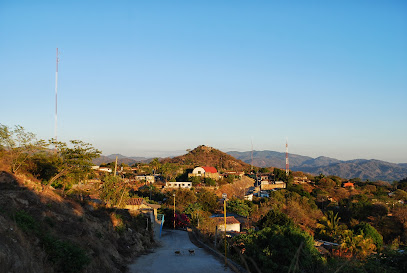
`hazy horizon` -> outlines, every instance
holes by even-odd
[[[345,160],[364,158],[407,163],[407,35],[407,2],[398,0],[382,1],[377,0],[308,2],[304,1],[154,1],[17,1],[0,1],[0,88],[1,92],[0,123],[9,126],[20,125],[42,139],[54,138],[56,48],[59,48],[58,87],[58,140],[79,139],[92,144],[106,154],[119,153],[133,156],[183,151],[203,144],[225,151],[250,151],[253,142],[253,149],[284,152],[287,138],[290,153],[313,157],[324,156]]]
[[[158,158],[174,157],[186,154],[189,152],[186,150],[176,150],[172,151],[168,150],[166,151],[143,151],[135,154],[119,153],[102,153],[103,156],[121,155],[130,158],[136,157],[151,158],[160,157]],[[388,162],[390,163],[401,164],[407,163],[407,162],[394,162],[377,158],[352,158],[342,159],[324,155],[315,156],[311,156],[303,154],[293,153],[288,153],[291,154],[310,157],[312,158],[325,157],[336,159],[344,161],[359,160],[357,159],[366,160],[376,160]],[[213,147],[214,148],[226,153],[231,152],[251,152],[251,150],[240,150],[232,149],[224,150]],[[267,151],[278,152],[283,154],[286,152],[284,151],[261,150],[252,150],[255,152],[262,152]],[[191,150],[194,148],[190,149]]]

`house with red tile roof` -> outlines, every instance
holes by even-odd
[[[203,166],[201,167],[197,167],[193,169],[192,173],[188,174],[188,177],[194,176],[198,177],[211,178],[217,180],[221,179],[220,178],[219,174],[216,168],[211,166]]]

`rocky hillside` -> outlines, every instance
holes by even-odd
[[[184,155],[179,156],[172,158],[167,158],[160,161],[163,163],[169,162],[170,163],[175,163],[191,167],[200,166],[212,166],[220,170],[228,170],[241,171],[250,169],[250,165],[242,161],[237,159],[232,156],[214,148],[203,145],[201,145]]]
[[[289,154],[290,169],[294,171],[300,171],[315,174],[322,173],[326,175],[334,175],[349,179],[352,178],[358,177],[364,180],[368,179],[374,181],[380,180],[389,181],[400,180],[407,177],[407,163],[398,164],[375,160],[370,160],[360,159],[347,161],[343,161],[336,159],[322,156],[315,158],[293,154]],[[281,153],[273,151],[253,151],[253,165],[260,167],[271,167],[285,168],[285,153]],[[251,163],[251,152],[229,152],[227,153],[247,163]]]
[[[54,189],[43,185],[34,179],[23,176],[15,176],[5,171],[0,171],[0,272],[104,272],[125,272],[127,264],[131,262],[136,255],[145,252],[153,243],[153,237],[151,231],[146,231],[146,220],[143,216],[133,217],[124,210],[107,209],[102,206],[86,202],[75,201],[74,195],[64,198],[57,194]]]

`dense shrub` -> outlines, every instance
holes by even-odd
[[[363,222],[354,227],[355,234],[359,234],[362,235],[367,238],[371,238],[376,246],[377,249],[380,249],[382,247],[383,243],[383,236],[373,227],[368,223],[364,222]]]

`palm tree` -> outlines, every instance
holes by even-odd
[[[150,165],[153,169],[154,171],[154,173],[155,175],[160,166],[161,165],[158,158],[154,158],[150,163]]]
[[[340,248],[346,252],[350,252],[352,255],[356,255],[360,258],[364,258],[371,254],[376,248],[371,238],[366,238],[363,234],[355,235],[354,234],[351,230],[347,230],[347,231],[343,233],[343,240],[341,245]]]
[[[339,223],[340,217],[338,217],[338,213],[334,214],[335,213],[331,210],[326,213],[326,214],[322,219],[321,223],[317,224],[317,226],[320,230],[320,234],[327,235],[334,239],[338,237],[339,233]]]

